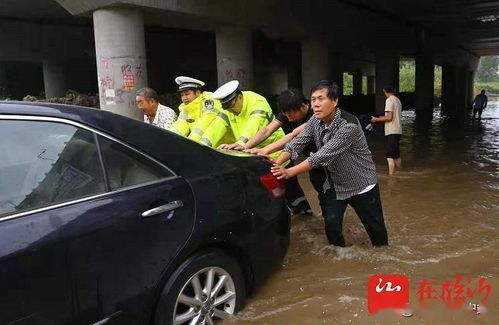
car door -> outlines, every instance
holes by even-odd
[[[194,217],[194,200],[189,184],[157,162],[122,144],[96,134],[85,126],[69,121],[47,118],[2,119],[0,115],[0,150],[7,155],[0,155],[0,289],[0,324],[91,324],[101,322],[124,324],[131,322],[139,323],[146,307],[152,304],[155,289],[166,266],[188,239],[192,229]]]
[[[94,197],[105,195],[106,189],[103,171],[99,162],[93,134],[74,126],[45,119],[24,117],[0,116],[0,315],[0,324],[66,324],[75,321],[74,307],[77,303],[68,269],[68,248],[63,236],[64,227],[80,216],[85,214]]]
[[[63,235],[68,244],[68,253],[70,264],[70,274],[78,303],[79,320],[86,322],[96,322],[109,318],[111,323],[122,324],[147,322],[147,313],[156,301],[158,286],[166,267],[188,240],[193,228],[195,214],[192,190],[186,180],[170,171],[162,164],[144,155],[122,142],[99,135],[100,150],[106,173],[110,194],[93,202],[91,209],[66,226]]]

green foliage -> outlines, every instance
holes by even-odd
[[[441,98],[442,82],[442,67],[437,65],[435,65],[434,74],[434,96],[440,98]]]
[[[415,61],[411,59],[411,60],[400,60],[399,79],[399,92],[415,92],[415,74],[416,70],[415,65]],[[442,73],[442,69],[441,66],[435,65],[434,76],[434,96],[441,98]]]
[[[399,77],[399,92],[415,92],[415,60],[400,60]]]
[[[493,82],[498,80],[499,74],[498,76],[499,70],[499,56],[485,56],[480,59],[480,63],[478,69],[476,73],[476,80],[479,82]]]
[[[477,95],[483,89],[485,89],[487,94],[488,93],[499,94],[499,82],[491,82],[485,83],[487,82],[481,82],[475,81],[474,86],[474,95]]]
[[[343,95],[352,95],[353,93],[353,76],[350,74],[345,72],[344,74],[343,72]]]

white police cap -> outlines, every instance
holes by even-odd
[[[239,89],[239,81],[235,80],[232,80],[219,87],[213,94],[214,98],[219,100],[223,104],[228,102],[235,98]]]
[[[180,92],[181,91],[193,89],[199,89],[205,85],[203,81],[189,77],[184,76],[180,76],[176,78],[175,77],[175,81],[179,86],[178,92],[179,91]]]

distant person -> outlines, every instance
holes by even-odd
[[[136,94],[136,102],[137,106],[144,114],[144,122],[165,129],[170,129],[173,124],[177,119],[176,113],[170,108],[159,103],[159,97],[156,91],[150,88],[143,88],[138,90]]]
[[[385,115],[378,117],[371,117],[371,123],[383,122],[387,148],[386,154],[389,170],[389,175],[392,175],[396,170],[402,168],[402,161],[400,154],[399,144],[402,133],[401,116],[402,105],[399,99],[395,95],[395,89],[392,87],[384,87],[383,92],[386,97],[385,108]]]
[[[488,98],[485,94],[485,90],[481,90],[480,94],[478,94],[475,98],[473,102],[473,117],[471,118],[475,119],[476,114],[478,111],[478,119],[481,119],[482,112],[484,108],[486,108],[488,102]]]

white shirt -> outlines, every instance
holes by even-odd
[[[384,123],[385,136],[392,134],[402,134],[401,117],[402,104],[396,96],[392,95],[386,99],[385,112],[392,112],[392,121]]]
[[[155,117],[151,124],[158,127],[169,130],[170,128],[177,119],[177,114],[170,108],[166,106],[162,105],[158,103],[158,106]],[[146,115],[144,115],[144,122],[149,123],[149,117]]]

